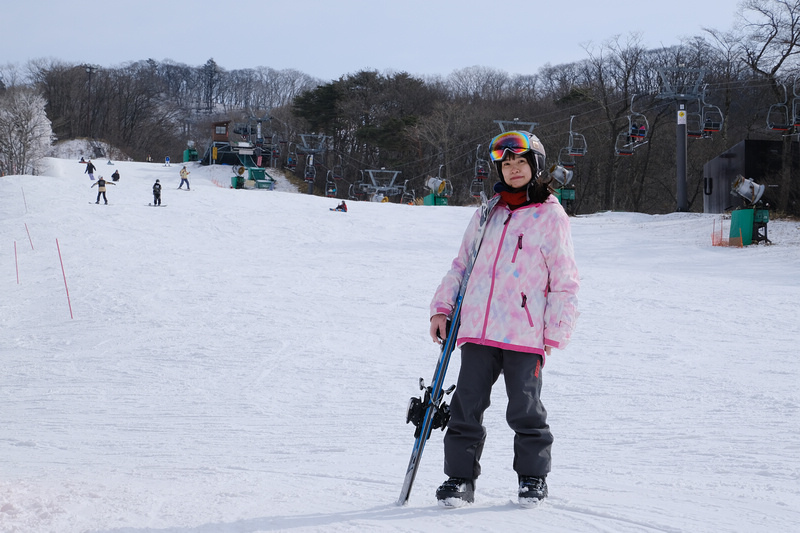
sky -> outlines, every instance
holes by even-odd
[[[548,500],[533,510],[517,506],[512,433],[505,420],[506,389],[498,379],[484,421],[488,432],[474,506],[450,511],[438,509],[433,491],[443,480],[443,432],[435,431],[428,440],[407,507],[396,506],[413,445],[414,426],[405,423],[409,398],[419,394],[419,377],[429,384],[440,351],[428,336],[430,299],[452,262],[475,207],[424,206],[348,201],[348,213],[331,212],[338,199],[299,194],[277,170],[278,190],[230,190],[231,166],[188,164],[191,191],[177,190],[181,165],[96,159],[98,175],[118,169],[122,178],[106,192],[110,205],[94,205],[97,192],[79,161],[78,142],[58,145],[59,158],[47,158],[36,176],[0,176],[0,530],[4,533],[384,533],[477,531],[571,533],[796,533],[800,519],[800,362],[797,356],[797,303],[800,299],[800,221],[769,220],[770,246],[714,247],[710,237],[721,216],[696,213],[657,215],[608,211],[569,218],[580,276],[579,317],[569,346],[552,352],[544,365],[542,398],[555,439]],[[457,383],[461,351],[455,350],[444,384]],[[162,182],[163,207],[149,207],[154,180]]]
[[[86,0],[78,4],[44,0],[36,3],[36,19],[32,21],[30,4],[15,2],[3,7],[3,30],[0,34],[0,63],[23,64],[31,59],[50,58],[72,63],[87,63],[107,67],[150,58],[198,66],[212,58],[226,70],[263,66],[278,69],[295,69],[328,82],[361,70],[404,71],[414,75],[447,75],[456,70],[474,66],[495,68],[513,74],[534,74],[547,63],[554,65],[586,59],[585,45],[598,45],[617,35],[625,37],[637,31],[647,49],[678,44],[682,36],[701,35],[703,26],[727,31],[733,26],[738,3],[727,0],[652,2],[577,0],[569,2],[524,2],[507,4],[473,0],[364,0],[244,1],[225,3],[207,0],[189,2]]]

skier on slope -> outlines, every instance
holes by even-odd
[[[461,367],[451,406],[451,416],[444,439],[444,472],[449,477],[435,492],[441,506],[458,506],[474,501],[475,480],[481,474],[480,461],[486,435],[482,422],[484,412],[489,405],[492,386],[503,372],[508,399],[506,418],[509,425],[515,432],[513,469],[518,473],[518,497],[521,505],[529,505],[545,498],[548,493],[546,477],[551,467],[551,446],[553,439],[540,398],[543,365],[552,348],[564,348],[569,341],[577,316],[577,295],[579,284],[568,217],[542,178],[545,161],[545,151],[538,138],[528,132],[510,131],[496,137],[491,141],[490,156],[501,180],[494,186],[501,199],[487,223],[482,246],[476,259],[463,300],[457,342],[461,349]],[[430,336],[438,343],[447,336],[447,318],[453,311],[479,222],[479,211],[472,219],[464,235],[458,255],[436,291],[431,304]]]
[[[162,187],[158,179],[156,179],[152,189],[154,197],[153,206],[157,206],[161,205],[161,193]]]

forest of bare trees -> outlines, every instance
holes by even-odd
[[[534,75],[513,75],[487,67],[469,67],[444,76],[416,77],[404,72],[360,71],[326,83],[295,70],[275,70],[265,67],[228,71],[211,60],[198,67],[149,59],[112,68],[47,61],[30,62],[24,69],[0,69],[0,94],[22,84],[42,96],[54,136],[59,140],[82,138],[104,140],[136,160],[167,155],[177,159],[191,140],[202,153],[210,143],[213,122],[223,120],[245,121],[268,116],[266,127],[285,147],[304,132],[328,135],[328,152],[315,161],[323,166],[342,165],[345,182],[354,182],[363,169],[385,168],[402,171],[402,177],[422,195],[426,177],[440,173],[455,186],[451,203],[464,204],[474,201],[470,194],[475,162],[499,130],[495,120],[536,121],[535,131],[548,151],[548,163],[553,163],[569,140],[570,125],[585,137],[588,153],[575,162],[576,213],[619,209],[659,214],[676,210],[676,102],[661,97],[665,80],[678,85],[683,72],[702,72],[703,100],[718,107],[725,118],[721,130],[708,137],[688,140],[687,185],[689,211],[703,211],[703,164],[744,139],[767,139],[783,142],[785,164],[770,186],[779,213],[800,215],[800,187],[792,174],[791,147],[798,135],[767,129],[767,114],[772,104],[800,98],[798,54],[800,50],[800,0],[747,0],[740,5],[740,22],[729,32],[711,28],[670,48],[645,49],[638,34],[612,37],[600,45],[585,48],[586,58],[568,64],[544,66]],[[632,99],[649,124],[648,139],[632,156],[620,157],[614,149],[618,136],[628,130]]]

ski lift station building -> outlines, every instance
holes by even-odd
[[[705,164],[703,174],[703,201],[704,213],[719,214],[745,206],[745,201],[732,192],[732,187],[738,176],[740,175],[767,186],[766,192],[762,200],[766,203],[770,203],[770,185],[776,185],[779,181],[782,168],[782,142],[770,140],[743,140]],[[792,142],[792,172],[798,171],[800,155],[797,142]]]

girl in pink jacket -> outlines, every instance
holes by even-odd
[[[457,343],[461,348],[461,368],[451,406],[451,416],[444,439],[444,471],[449,477],[436,491],[437,498],[442,506],[459,506],[473,501],[475,480],[480,474],[480,459],[486,435],[482,422],[484,412],[489,405],[492,386],[503,372],[508,398],[506,420],[514,432],[514,469],[519,476],[518,499],[523,506],[533,504],[547,497],[546,475],[550,472],[552,436],[540,398],[543,365],[552,348],[564,348],[569,342],[577,316],[577,294],[579,285],[568,216],[541,178],[545,167],[545,151],[538,138],[528,132],[510,131],[492,139],[490,157],[495,163],[500,179],[494,190],[502,197],[489,217],[479,254],[476,259],[463,300]],[[459,252],[437,290],[431,303],[431,336],[437,343],[447,335],[446,323],[454,308],[459,288],[478,229],[480,214],[478,210],[465,232]]]

